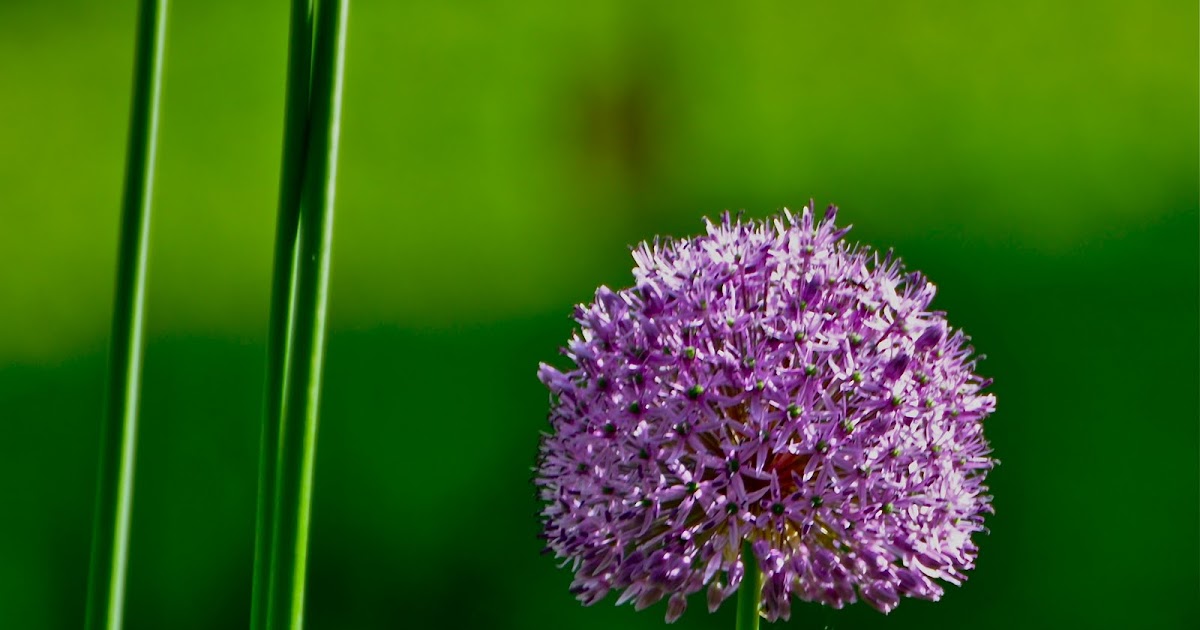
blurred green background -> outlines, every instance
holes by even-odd
[[[936,305],[973,336],[1000,402],[987,430],[1002,464],[990,477],[996,510],[971,579],[935,604],[907,601],[886,618],[860,605],[841,612],[799,604],[788,627],[1194,627],[1200,617],[1198,339],[1198,19],[1196,2],[1011,2],[523,3],[354,0],[350,17],[343,150],[333,261],[331,318],[310,557],[308,628],[649,628],[662,626],[663,604],[641,614],[607,601],[585,610],[567,592],[570,575],[541,554],[530,473],[547,403],[534,372],[571,334],[570,308],[602,284],[629,285],[628,245],[657,233],[688,235],[727,207],[759,217],[809,201],[839,204],[857,239],[897,251],[941,287]],[[148,301],[149,330],[128,593],[128,628],[239,628],[248,617],[258,434],[283,100],[287,2],[173,1],[171,10]],[[4,0],[0,5],[0,533],[0,627],[76,628],[82,620],[131,70],[135,2]],[[698,598],[678,627],[733,628],[733,605],[710,616]]]

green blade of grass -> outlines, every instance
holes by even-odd
[[[315,40],[312,73],[308,154],[306,158],[297,247],[294,296],[277,457],[269,600],[267,608],[268,629],[302,628],[309,524],[328,297],[328,285],[335,197],[348,0],[318,0],[315,24]]]
[[[282,407],[286,398],[286,369],[291,335],[300,209],[308,142],[313,30],[313,0],[293,0],[291,8],[283,148],[273,270],[272,295],[268,336],[268,354],[261,445],[250,630],[264,630],[267,622],[266,594],[270,591],[270,553],[274,519],[275,479]]]
[[[121,628],[122,621],[132,499],[138,409],[142,361],[144,298],[146,280],[147,256],[167,14],[167,0],[142,0],[139,7],[133,85],[121,222],[105,410],[100,437],[97,498],[95,506],[85,627],[92,630]]]

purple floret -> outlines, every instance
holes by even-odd
[[[666,598],[668,623],[682,615],[689,595],[706,589],[710,612],[737,590],[744,573],[742,542],[749,540],[763,574],[762,615],[770,621],[789,618],[791,596],[839,608],[860,598],[881,611],[890,613],[902,596],[938,600],[943,582],[959,585],[977,556],[972,534],[983,530],[983,515],[992,511],[984,477],[994,464],[981,422],[995,409],[995,396],[980,391],[990,383],[977,375],[968,336],[947,326],[944,313],[928,310],[936,288],[918,273],[905,273],[899,259],[844,242],[832,206],[818,223],[809,208],[762,222],[734,220],[727,213],[700,237],[639,244],[633,251],[635,287],[616,291],[600,286],[593,303],[575,308],[579,329],[563,352],[576,366],[565,372],[542,363],[537,376],[551,390],[550,433],[543,436],[534,481],[540,495],[546,547],[576,573],[571,590],[585,604],[593,604],[615,589],[639,610]]]

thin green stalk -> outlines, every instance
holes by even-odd
[[[282,406],[286,396],[286,369],[290,338],[292,308],[295,293],[294,276],[296,268],[300,207],[308,142],[309,108],[313,30],[313,0],[293,0],[291,9],[283,149],[272,283],[265,399],[261,443],[256,534],[250,628],[254,630],[266,629],[267,611],[264,601],[270,589],[269,576],[275,478]]]
[[[760,619],[760,607],[762,587],[762,575],[753,551],[751,542],[747,539],[743,544],[741,553],[745,572],[738,591],[736,630],[758,630]]]
[[[310,106],[309,141],[300,216],[291,332],[285,378],[286,384],[278,444],[268,611],[268,628],[298,630],[302,625],[312,484],[323,358],[338,151],[348,0],[317,0]]]
[[[122,209],[105,413],[101,430],[97,496],[95,506],[85,627],[92,630],[121,628],[122,620],[132,499],[137,422],[142,360],[144,303],[148,243],[157,138],[167,7],[167,0],[141,0],[139,10],[127,156]]]

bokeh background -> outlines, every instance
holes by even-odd
[[[966,2],[595,3],[354,0],[351,6],[342,163],[333,258],[331,321],[312,528],[308,628],[650,628],[662,626],[663,604],[641,614],[607,601],[585,610],[566,592],[571,576],[541,554],[530,474],[548,400],[534,373],[539,360],[553,360],[573,328],[568,313],[600,284],[629,284],[629,245],[657,233],[688,235],[726,208],[762,218],[786,206],[839,204],[857,239],[897,251],[941,287],[936,305],[973,336],[1000,403],[986,430],[1003,464],[990,477],[996,508],[972,579],[937,603],[906,601],[888,618],[859,605],[843,612],[798,604],[788,628],[1194,627],[1200,617],[1198,339],[1198,19],[1196,2]],[[149,328],[128,592],[128,628],[239,628],[248,619],[259,425],[283,101],[287,2],[173,1],[171,10],[148,304]],[[0,628],[76,628],[82,620],[133,52],[134,2],[3,0],[0,17]],[[710,616],[698,599],[678,627],[733,628],[733,605]]]

